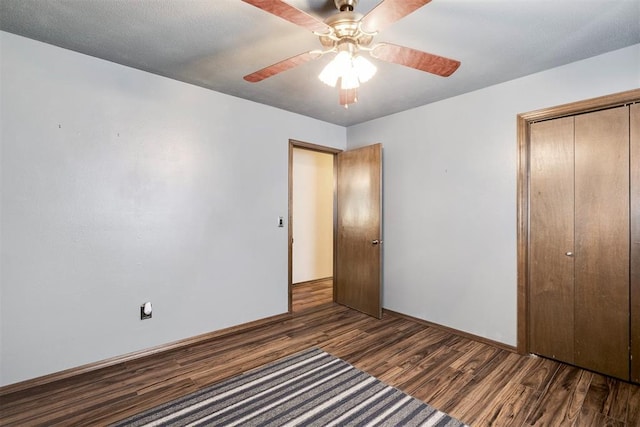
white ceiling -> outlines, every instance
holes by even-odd
[[[341,125],[347,126],[429,103],[634,44],[640,43],[640,0],[435,0],[389,27],[375,37],[375,42],[385,41],[460,60],[462,65],[451,77],[443,78],[398,65],[376,61],[378,74],[359,89],[359,102],[346,110],[338,104],[337,90],[324,85],[316,78],[328,57],[316,60],[257,83],[247,83],[242,76],[299,53],[320,48],[318,38],[308,31],[238,0],[0,0],[0,29],[146,71]],[[332,0],[288,0],[291,4],[323,19],[336,11]],[[361,0],[355,11],[366,14],[379,0]]]

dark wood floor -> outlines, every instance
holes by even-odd
[[[322,280],[297,284],[293,285],[292,302],[292,309],[295,314],[305,310],[317,307],[330,302],[333,301],[333,282],[332,278],[328,278]]]
[[[0,401],[1,425],[105,425],[241,372],[313,346],[317,346],[351,363],[357,367],[474,426],[640,426],[640,387],[542,358],[522,356],[387,313],[381,321],[324,300],[317,304],[298,295],[300,304],[291,319],[242,333],[217,338],[205,343],[79,376],[71,379],[2,397]]]

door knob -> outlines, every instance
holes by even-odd
[[[377,239],[373,240],[372,243],[373,245],[377,245],[382,243],[383,242]]]
[[[573,252],[569,252],[571,251],[567,252],[566,251],[565,255],[571,257],[575,256],[574,255]]]

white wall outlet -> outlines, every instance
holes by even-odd
[[[140,320],[144,320],[152,318],[152,306],[151,302],[146,302],[140,306]]]

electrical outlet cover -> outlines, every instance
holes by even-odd
[[[140,319],[143,320],[149,319],[152,318],[152,312],[151,312],[148,314],[145,313],[145,304],[142,304],[140,307]]]

